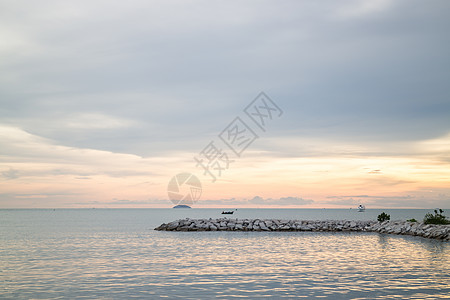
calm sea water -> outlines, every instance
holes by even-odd
[[[160,224],[180,218],[212,218],[221,217],[219,209],[89,209],[62,210],[0,210],[0,299],[85,299],[166,298],[171,299],[248,298],[252,299],[269,298],[390,299],[448,299],[450,294],[450,243],[406,236],[382,235],[374,233],[241,232],[157,232],[152,229]],[[359,214],[356,210],[284,209],[239,209],[233,217],[246,218],[317,219],[374,219],[383,211],[391,215],[391,219],[422,219],[427,210],[371,210]]]

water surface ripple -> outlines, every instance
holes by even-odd
[[[1,211],[0,288],[0,299],[40,299],[75,298],[79,299],[158,298],[180,299],[233,298],[269,299],[290,298],[371,299],[445,299],[450,295],[450,275],[449,271],[450,251],[449,243],[408,236],[381,235],[374,233],[246,232],[158,232],[152,230],[155,225],[148,226],[152,216],[157,219],[162,212],[125,210],[108,210],[100,212],[80,211],[53,212],[41,210],[32,212],[16,211]]]

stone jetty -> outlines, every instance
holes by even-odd
[[[390,234],[409,235],[446,241],[450,241],[450,225],[426,225],[420,222],[398,221],[386,221],[381,223],[376,221],[360,221],[338,220],[289,220],[267,219],[231,219],[227,218],[209,219],[191,219],[187,218],[174,221],[167,224],[165,223],[154,229],[161,231],[268,231],[274,231],[278,232],[283,231],[292,231],[335,232],[343,231],[346,232],[374,232]]]

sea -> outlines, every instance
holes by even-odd
[[[153,229],[161,224],[182,218],[222,218],[221,209],[169,209],[0,209],[0,299],[255,299],[450,299],[450,243],[417,237],[373,233],[323,232],[160,232]],[[429,210],[413,209],[367,209],[364,213],[353,209],[239,209],[227,218],[266,218],[312,220],[374,220],[381,211],[391,215],[391,220],[422,219]]]

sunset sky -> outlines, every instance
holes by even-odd
[[[157,207],[172,207],[167,191],[170,179],[181,172],[193,173],[202,183],[202,195],[194,207],[263,207],[348,208],[363,204],[368,208],[450,208],[450,0],[268,1],[48,1],[0,1],[0,208]],[[237,156],[220,137],[237,117],[258,137]],[[212,141],[230,162],[214,183],[195,160]],[[263,91],[279,109],[265,119],[265,128],[258,127],[244,110]]]

